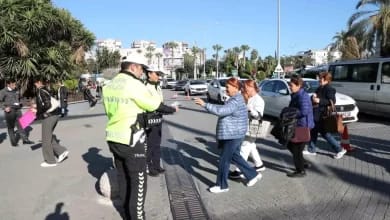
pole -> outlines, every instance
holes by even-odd
[[[283,68],[281,67],[280,60],[280,0],[278,0],[277,5],[277,65],[275,69],[275,71],[277,74],[277,78],[280,78],[281,73],[283,72]]]
[[[206,56],[205,52],[206,48],[203,48],[203,78],[206,79],[206,74],[205,69],[206,65],[205,61],[206,63]]]

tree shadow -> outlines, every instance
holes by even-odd
[[[354,147],[354,151],[347,154],[358,159],[365,162],[375,164],[384,168],[390,173],[389,154],[390,156],[390,141],[386,140],[367,137],[363,136],[355,135],[351,135],[352,141],[351,141]]]
[[[54,212],[49,214],[46,216],[45,220],[69,220],[70,218],[68,213],[66,212],[62,212],[62,208],[64,205],[64,203],[63,202],[59,202],[58,204],[57,202]]]
[[[95,178],[96,178],[95,187],[96,191],[100,194],[102,194],[100,190],[99,184],[99,180],[102,175],[108,170],[114,167],[112,158],[102,156],[98,153],[102,150],[96,147],[90,147],[87,152],[82,155],[83,160],[88,163],[87,167],[88,171],[89,174]]]
[[[178,158],[179,159],[173,160],[170,158],[164,157],[163,160],[170,165],[179,165],[190,174],[195,177],[206,185],[209,186],[214,185],[214,181],[212,181],[200,174],[197,170],[205,171],[215,175],[216,175],[218,170],[209,168],[200,164],[198,160],[202,159],[210,163],[217,168],[218,162],[219,157],[216,156],[187,143],[176,140],[170,139],[169,138],[168,142],[173,143],[177,146],[175,149],[170,148],[170,156]],[[162,150],[164,151],[168,151],[168,147],[163,147]],[[184,154],[190,155],[188,156]]]

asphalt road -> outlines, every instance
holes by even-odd
[[[271,136],[257,142],[258,149],[267,168],[263,173],[263,177],[254,187],[246,187],[244,182],[229,181],[230,192],[216,195],[208,192],[207,188],[214,184],[216,175],[219,152],[214,138],[216,117],[209,114],[179,92],[177,98],[173,98],[174,91],[164,90],[167,105],[177,100],[182,106],[178,113],[165,117],[162,146],[162,161],[167,170],[164,176],[148,178],[148,194],[146,202],[146,211],[147,219],[157,220],[164,219],[319,219],[390,219],[390,138],[389,119],[363,116],[359,122],[349,125],[350,139],[355,151],[338,160],[331,158],[334,153],[328,145],[320,138],[318,156],[307,157],[314,165],[308,170],[306,178],[294,179],[286,177],[286,173],[294,167],[290,153],[279,145]],[[55,219],[120,219],[118,212],[110,201],[99,195],[96,185],[102,173],[112,166],[111,155],[104,140],[104,128],[106,120],[102,106],[98,104],[95,109],[89,109],[86,103],[70,105],[70,116],[60,121],[56,130],[57,136],[70,151],[69,158],[55,168],[41,168],[42,155],[39,144],[14,148],[10,146],[4,125],[0,129],[0,219],[51,219],[54,215]],[[31,125],[30,138],[36,142],[40,140],[40,123]]]

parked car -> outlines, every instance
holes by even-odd
[[[165,78],[163,79],[162,88],[165,89],[171,89],[175,87],[173,86],[175,86],[177,82],[172,78]]]
[[[185,90],[186,95],[190,95],[190,96],[194,94],[206,94],[207,92],[207,82],[204,80],[189,80],[184,87],[184,92]]]
[[[267,79],[260,82],[259,86],[260,92],[260,96],[265,100],[265,105],[264,114],[276,117],[278,117],[282,109],[288,105],[291,99],[291,92],[288,86],[289,79]],[[343,122],[345,123],[356,122],[358,119],[358,114],[359,110],[354,99],[349,96],[336,92],[336,104],[335,104],[337,112],[343,116]],[[304,82],[304,88],[309,94],[314,93],[319,86],[319,82],[313,79],[303,78]]]
[[[208,85],[208,90],[206,94],[207,98],[209,102],[214,102],[223,103],[226,99],[227,101],[228,97],[226,94],[226,83],[229,78],[219,78],[217,79],[213,79]]]
[[[219,103],[223,103],[229,99],[229,96],[227,96],[226,91],[226,84],[227,80],[231,77],[223,77],[225,78],[220,78],[212,80],[208,85],[208,91],[206,95],[209,102],[214,102],[212,101]],[[239,80],[242,86],[243,84],[243,82],[248,79],[241,78]]]
[[[390,57],[386,58],[377,58],[342,61],[329,64],[329,71],[333,76],[332,84],[336,89],[338,91],[353,97],[357,102],[360,111],[370,114],[383,116],[390,118],[390,104]]]
[[[177,81],[177,82],[175,86],[174,85],[174,90],[177,91],[184,91],[184,86],[187,84],[188,80],[181,80]]]

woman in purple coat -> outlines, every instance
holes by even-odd
[[[301,77],[297,76],[292,76],[289,83],[289,86],[292,93],[290,102],[289,107],[293,107],[298,109],[297,121],[296,127],[307,127],[310,129],[314,127],[312,104],[309,94],[304,91],[303,86],[303,81]],[[303,157],[303,153],[302,153],[306,143],[305,142],[299,143],[295,143],[291,142],[288,142],[287,147],[293,155],[294,162],[296,169],[294,172],[286,174],[290,177],[303,177],[306,175],[305,170],[305,162]]]

